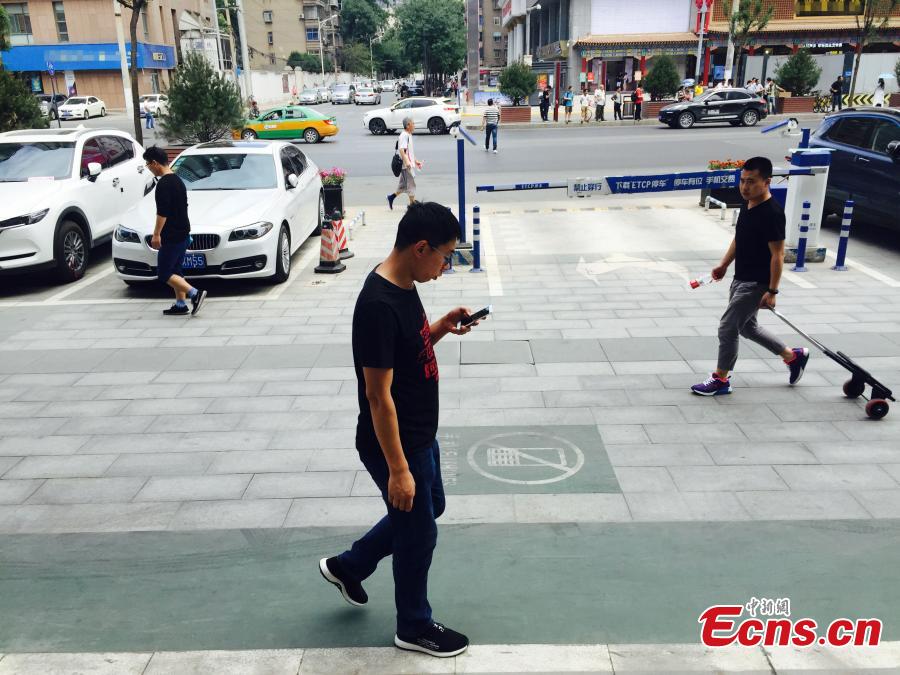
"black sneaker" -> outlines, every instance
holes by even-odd
[[[412,638],[395,635],[394,642],[396,647],[404,650],[420,652],[441,658],[453,657],[462,653],[466,650],[469,644],[468,638],[464,635],[446,627],[439,623],[434,622],[431,627],[418,637]]]
[[[186,315],[190,313],[190,309],[188,308],[186,304],[184,305],[173,304],[169,309],[165,309],[162,313],[165,315]]]
[[[801,380],[810,356],[808,348],[793,348],[794,357],[787,365],[790,373],[789,382],[792,386]]]
[[[192,298],[191,297],[192,309],[191,314],[196,315],[199,311],[204,300],[207,295],[207,290],[198,290],[197,294]]]
[[[339,589],[344,599],[350,604],[356,606],[364,606],[368,601],[368,597],[362,586],[359,582],[350,579],[342,572],[336,557],[325,559],[321,559],[319,563],[319,570],[324,579],[335,586]]]

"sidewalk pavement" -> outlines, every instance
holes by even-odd
[[[266,653],[242,650],[281,650],[287,672],[421,672],[526,670],[531,653],[550,654],[555,670],[678,669],[900,668],[900,594],[895,577],[900,561],[900,410],[877,422],[866,419],[861,404],[840,394],[847,372],[815,351],[802,383],[791,388],[781,361],[744,342],[730,397],[693,397],[687,389],[714,367],[717,323],[728,293],[724,282],[691,291],[686,283],[716,263],[732,236],[730,221],[696,207],[694,196],[548,201],[533,209],[498,194],[482,200],[483,274],[463,268],[419,289],[432,317],[457,305],[494,306],[493,316],[465,338],[449,337],[436,346],[441,375],[440,458],[449,497],[429,589],[436,618],[471,635],[473,650],[451,664],[397,654],[390,646],[394,615],[389,564],[366,582],[371,606],[351,612],[319,577],[314,561],[339,551],[380,516],[383,506],[353,447],[357,400],[350,348],[350,319],[359,285],[392,244],[399,213],[372,205],[349,247],[357,254],[337,277],[313,275],[319,240],[309,240],[297,255],[291,280],[280,287],[246,284],[241,295],[214,294],[193,320],[160,316],[169,296],[128,292],[112,277],[92,273],[62,297],[0,303],[0,594],[10,621],[0,622],[0,672],[43,673],[62,660],[62,673],[98,656],[55,656],[51,653],[128,653],[102,667],[111,672],[183,672],[189,663],[224,658],[236,671]],[[900,382],[900,261],[896,252],[854,239],[846,273],[815,264],[806,275],[786,272],[778,307],[810,333],[857,359],[888,384]],[[747,602],[752,597],[790,598],[792,618],[878,617],[885,622],[880,648],[791,651],[782,660],[757,649],[713,653],[698,647],[698,615],[712,604]],[[760,321],[799,347],[804,343],[771,315]],[[827,230],[823,242],[833,254],[837,233]]]

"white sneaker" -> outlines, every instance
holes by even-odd
[[[498,154],[498,150],[494,149],[493,152],[493,154]]]

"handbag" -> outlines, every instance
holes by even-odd
[[[391,163],[391,168],[392,172],[395,177],[399,177],[401,174],[403,166],[403,162],[399,155],[398,148],[398,141],[395,144],[395,152],[392,158]]]

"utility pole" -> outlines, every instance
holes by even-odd
[[[333,15],[322,20],[318,21],[318,38],[319,46],[320,64],[322,80],[322,86],[326,85],[325,84],[324,56],[323,47],[324,38],[323,31],[324,25],[331,21],[335,20],[338,16],[338,14],[333,14]],[[335,66],[335,75],[336,73],[336,64]]]
[[[124,95],[126,111],[129,118],[133,117],[133,106],[131,89],[129,68],[126,55],[126,51],[122,18],[122,5],[116,0],[112,0],[114,9],[118,49],[120,57],[120,66]]]
[[[238,24],[238,28],[241,40],[241,51],[243,67],[243,75],[245,90],[245,95],[249,98],[252,94],[252,81],[250,67],[249,47],[242,0],[235,0],[235,8],[237,12]]]
[[[732,0],[731,14],[729,16],[729,33],[727,45],[727,50],[725,66],[725,78],[726,82],[733,79],[733,75],[732,71],[734,59],[734,54],[735,48],[730,29],[730,17],[740,10],[740,0]]]
[[[700,17],[698,45],[697,50],[695,72],[695,84],[699,84],[702,58],[702,49],[706,15],[708,10],[707,1],[703,0],[701,9],[700,10]]]

